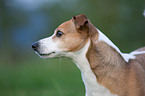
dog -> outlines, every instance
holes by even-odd
[[[51,58],[63,56],[71,58],[80,70],[81,71],[82,79],[84,83],[86,91],[85,96],[145,96],[145,47],[136,50],[128,54],[122,53],[117,46],[112,43],[101,31],[94,26],[86,16],[86,15],[81,14],[73,17],[70,20],[63,23],[55,30],[53,35],[49,37],[39,40],[39,41],[32,44],[32,47],[34,50],[40,57],[45,58]]]

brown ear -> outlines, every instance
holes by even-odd
[[[83,32],[81,31],[86,32],[87,32],[88,36],[89,36],[91,41],[94,46],[96,42],[96,41],[98,38],[98,31],[94,25],[92,24],[91,23],[85,15],[76,15],[78,16],[74,16],[72,19],[75,24],[76,28],[78,31],[79,32]]]
[[[75,25],[78,30],[82,30],[87,27],[88,22],[88,18],[84,15],[82,14],[80,15],[75,16],[71,19],[74,21]]]

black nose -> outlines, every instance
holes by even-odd
[[[38,45],[39,45],[38,42],[36,42],[32,44],[32,47],[34,51],[37,51]]]

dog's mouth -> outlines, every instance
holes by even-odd
[[[48,56],[57,52],[50,52],[52,53],[44,54],[38,54],[41,56]]]

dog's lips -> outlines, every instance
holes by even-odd
[[[56,53],[54,52],[50,52],[52,53],[44,54],[41,53],[38,55],[42,56],[46,56]]]

